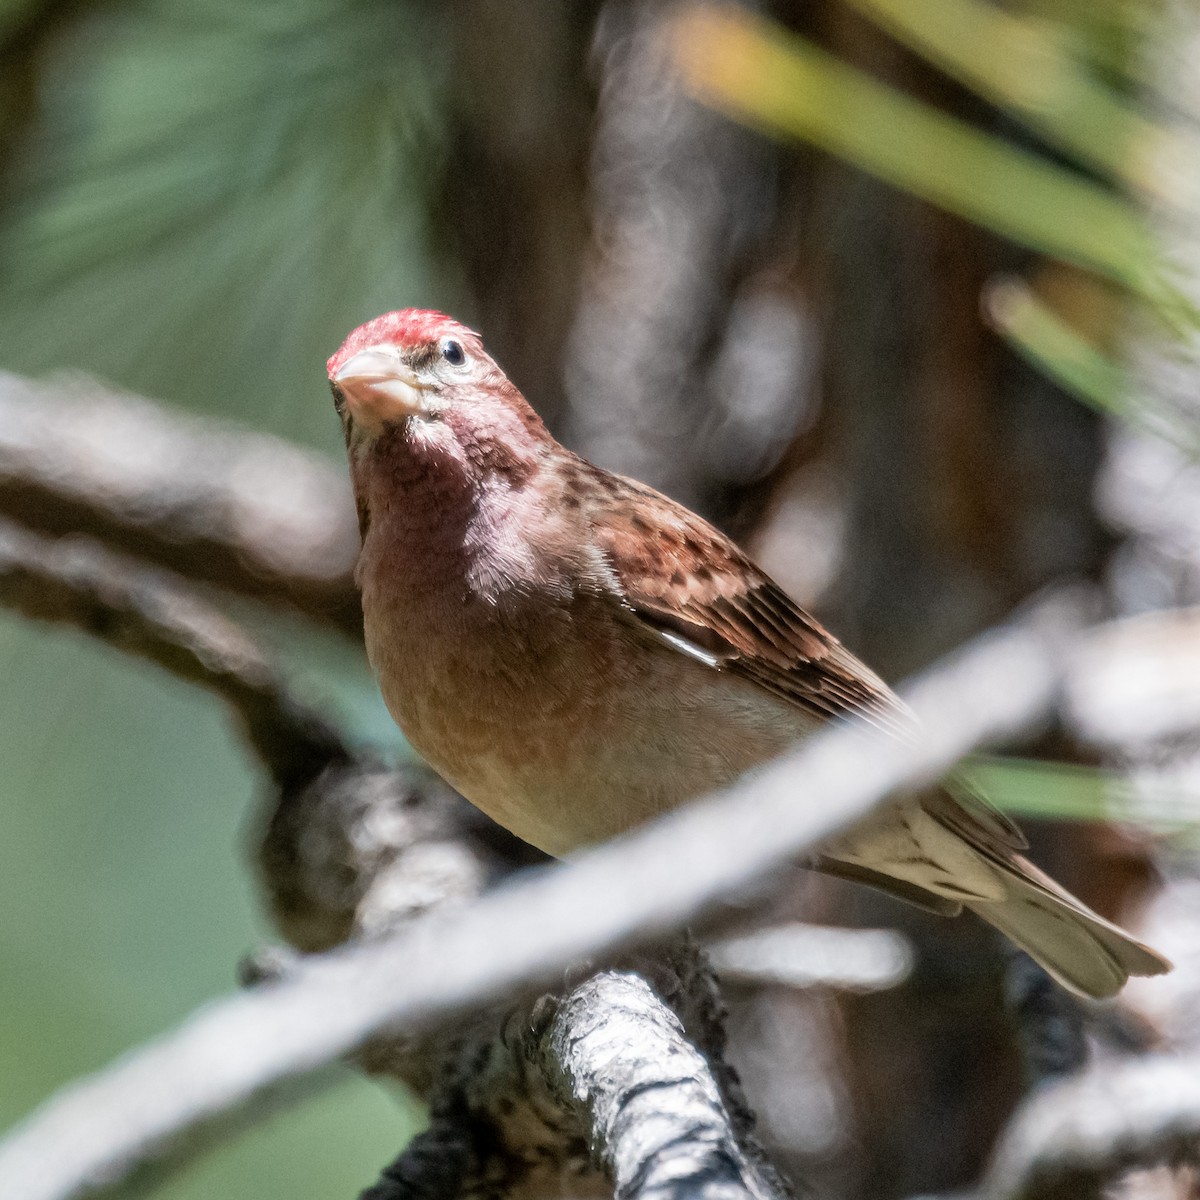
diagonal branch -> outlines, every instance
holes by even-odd
[[[362,620],[352,573],[358,550],[357,524],[345,474],[320,456],[273,437],[184,416],[83,379],[38,383],[0,372],[0,513],[46,533],[81,532],[197,579],[251,595],[287,602],[309,615],[334,622],[357,635]]]
[[[334,728],[290,694],[255,644],[235,625],[187,590],[180,580],[114,555],[86,538],[51,540],[0,520],[0,604],[35,620],[72,625],[119,649],[160,666],[177,677],[200,686],[222,698],[240,719],[251,745],[280,787],[301,785],[332,762],[348,762],[351,754]]]
[[[288,979],[207,1007],[175,1031],[58,1094],[0,1144],[0,1194],[31,1200],[56,1200],[95,1192],[97,1181],[118,1182],[146,1160],[166,1157],[182,1134],[256,1101],[279,1082],[309,1074],[388,1029],[416,1030],[519,989],[550,981],[561,968],[583,956],[609,953],[678,926],[789,863],[862,817],[894,790],[937,777],[971,749],[1040,723],[1056,700],[1068,622],[1041,614],[981,639],[972,648],[932,672],[905,695],[925,724],[925,736],[911,743],[885,742],[854,724],[831,728],[723,792],[623,839],[596,848],[570,863],[535,871],[485,895],[462,911],[426,917],[394,935],[302,963]]]

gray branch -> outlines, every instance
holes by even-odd
[[[287,979],[206,1007],[174,1031],[60,1092],[0,1143],[0,1194],[31,1200],[63,1200],[124,1179],[143,1161],[170,1156],[182,1136],[262,1099],[270,1089],[356,1051],[386,1030],[416,1031],[523,989],[551,982],[564,966],[590,955],[603,955],[675,928],[788,864],[863,816],[896,789],[934,779],[976,746],[1030,729],[1051,711],[1061,679],[1067,625],[1060,613],[1050,622],[1044,613],[986,637],[908,689],[905,696],[925,723],[925,735],[911,744],[883,740],[854,724],[828,729],[752,776],[643,830],[580,855],[574,862],[533,872],[485,895],[462,911],[428,916],[396,934],[301,962]]]
[[[1196,1160],[1200,1140],[1200,1057],[1153,1055],[1091,1070],[1077,1077],[1039,1090],[1015,1116],[1000,1141],[979,1195],[986,1200],[1041,1200],[1088,1195],[1125,1168]]]
[[[320,456],[276,438],[180,414],[78,377],[38,383],[0,372],[0,513],[47,533],[83,532],[117,548],[231,590],[290,604],[304,612],[357,632],[362,618],[352,573],[358,550],[357,522],[345,472]]]
[[[76,537],[53,541],[0,519],[0,604],[35,620],[71,625],[122,651],[157,664],[175,676],[202,687],[223,699],[241,722],[249,742],[280,786],[302,785],[332,762],[349,762],[351,755],[337,732],[313,710],[293,698],[261,652],[239,627],[199,599],[181,580],[111,553],[89,539]]]
[[[718,1084],[703,1055],[686,1039],[678,1017],[655,995],[644,979],[631,974],[605,973],[586,982],[560,1003],[545,1043],[551,1071],[558,1074],[560,1094],[569,1101],[587,1133],[593,1152],[602,1159],[620,1200],[757,1200],[778,1194],[777,1180],[764,1181],[740,1145]]]

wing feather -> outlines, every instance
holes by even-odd
[[[912,729],[912,716],[881,679],[856,658],[717,529],[682,506],[638,482],[609,474],[581,462],[580,469],[594,474],[603,486],[592,489],[591,523],[631,616],[680,652],[679,638],[708,658],[714,668],[736,673],[821,720],[854,714],[901,735]]]

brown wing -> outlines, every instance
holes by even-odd
[[[820,719],[856,713],[899,734],[911,728],[909,712],[880,679],[803,610],[725,536],[695,514],[645,485],[586,466],[594,475],[593,529],[615,574],[630,614],[683,651],[692,649],[719,669],[735,672]]]

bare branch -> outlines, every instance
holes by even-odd
[[[917,683],[905,696],[925,722],[926,736],[910,744],[884,740],[853,724],[827,729],[746,780],[634,834],[590,851],[568,864],[535,871],[483,896],[466,910],[429,917],[392,936],[302,963],[289,979],[206,1007],[177,1030],[54,1097],[0,1144],[0,1194],[31,1200],[60,1200],[94,1191],[99,1180],[118,1181],[145,1159],[166,1156],[179,1135],[260,1098],[268,1088],[347,1055],[387,1028],[416,1029],[524,986],[550,980],[561,967],[586,955],[603,954],[682,924],[846,828],[899,787],[934,779],[975,746],[1035,726],[1051,709],[1060,679],[1067,623],[1061,617],[1049,624],[1044,614],[988,636]]]
[[[1003,1135],[981,1189],[981,1196],[991,1200],[1047,1200],[1084,1195],[1100,1181],[1109,1180],[1124,1168],[1195,1160],[1200,1133],[1200,1057],[1153,1055],[1095,1069],[1037,1092],[1016,1115]]]
[[[264,825],[257,860],[273,921],[292,947],[311,954],[352,939],[378,937],[427,912],[472,901],[497,877],[516,863],[490,842],[490,822],[430,773],[419,768],[391,769],[367,759],[330,763],[303,788],[280,788]]]
[[[123,395],[81,378],[39,384],[0,372],[0,513],[48,533],[81,532],[201,580],[291,605],[357,633],[362,619],[352,573],[358,550],[357,523],[345,473],[321,457],[277,438],[176,414],[133,396]]]
[[[740,1146],[717,1083],[703,1055],[686,1039],[678,1018],[638,975],[605,973],[585,982],[560,1004],[544,1044],[552,1073],[559,1076],[559,1092],[582,1120],[594,1152],[601,1157],[619,1196],[627,1200],[756,1200],[777,1194],[778,1181],[762,1179]]]
[[[177,677],[200,686],[224,699],[240,719],[251,745],[281,787],[303,784],[331,762],[349,762],[350,753],[333,727],[291,695],[256,646],[242,630],[191,593],[178,579],[114,555],[86,538],[52,541],[0,520],[0,604],[36,620],[73,625],[112,646],[160,666]]]

